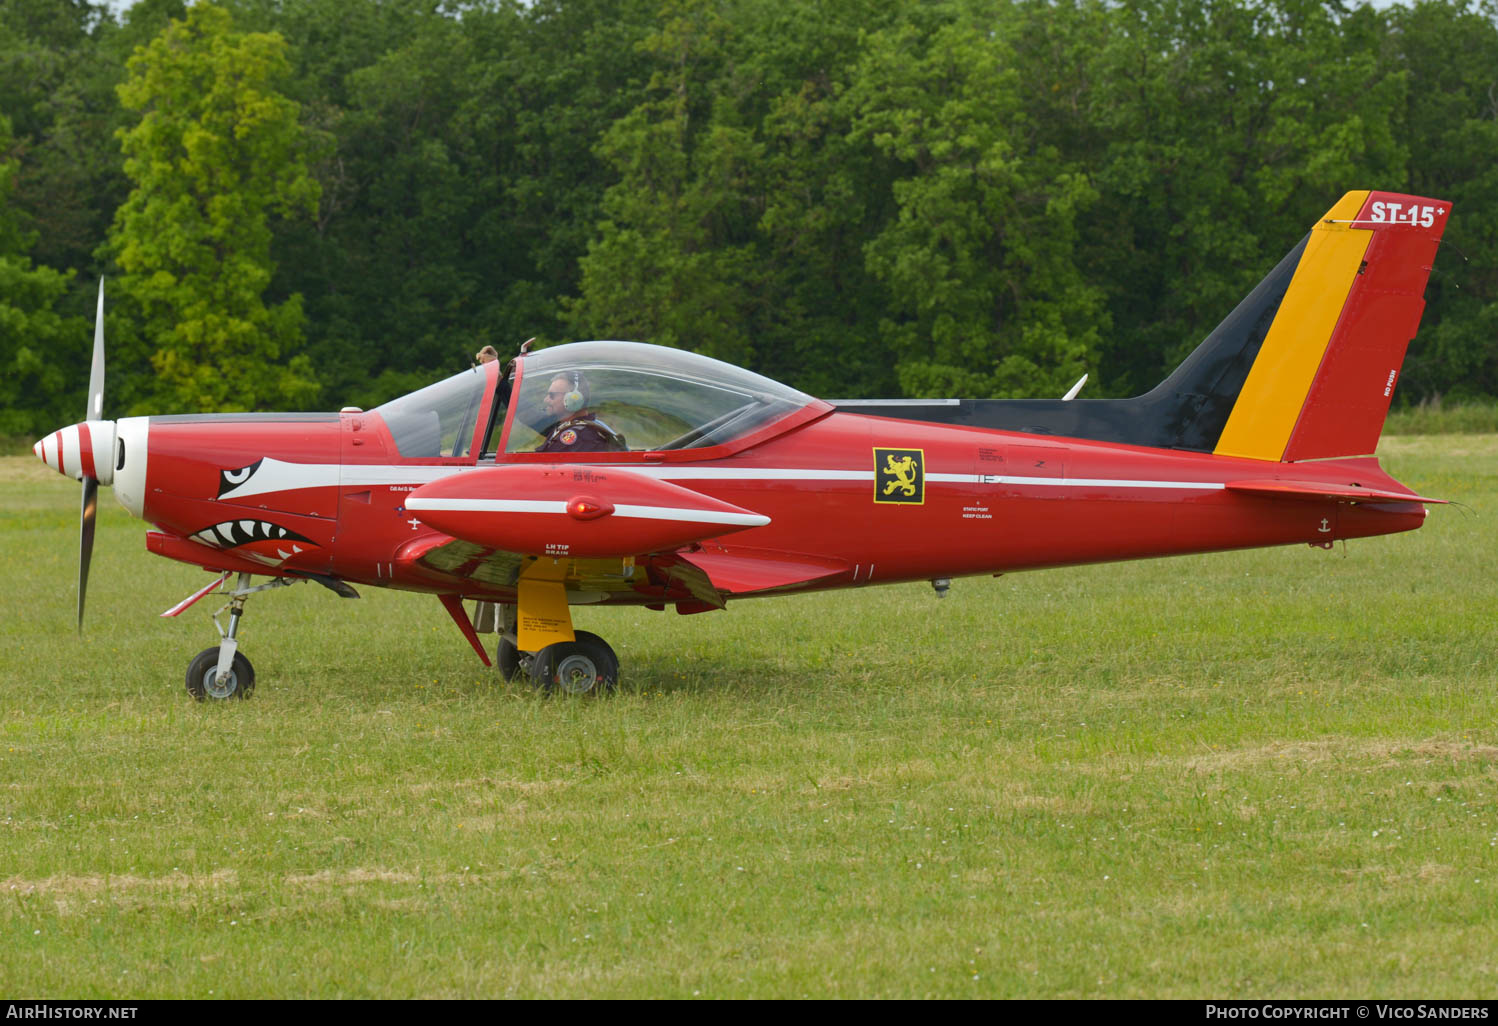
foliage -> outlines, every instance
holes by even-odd
[[[39,435],[58,426],[55,404],[62,395],[71,401],[72,421],[83,416],[86,389],[75,380],[74,367],[87,361],[87,350],[78,342],[85,338],[80,319],[64,317],[58,307],[67,290],[69,276],[46,267],[35,267],[27,254],[36,236],[22,230],[8,204],[18,162],[4,159],[12,140],[9,121],[0,115],[0,436],[28,434]]]
[[[1411,166],[1410,187],[1451,198],[1455,217],[1433,271],[1427,301],[1433,313],[1412,346],[1404,371],[1405,389],[1416,397],[1498,395],[1498,158],[1498,5],[1488,0],[1475,6],[1424,1],[1409,8],[1394,8],[1388,45],[1393,60],[1408,68],[1413,85],[1399,123],[1408,130],[1411,149],[1420,156]]]
[[[1098,196],[1083,170],[1038,137],[1017,84],[1023,71],[1004,35],[993,32],[991,18],[963,13],[928,34],[907,23],[870,37],[849,98],[855,113],[853,131],[895,162],[893,217],[864,249],[869,270],[888,288],[891,301],[880,327],[903,357],[897,371],[905,394],[1017,397],[1060,393],[1092,366],[1105,327],[1099,290],[1082,280],[1076,257],[1077,219]]]
[[[53,300],[84,316],[98,275],[128,279],[110,321],[115,408],[338,405],[460,368],[485,343],[507,351],[524,338],[633,337],[733,359],[819,395],[1057,395],[1087,370],[1090,395],[1134,394],[1156,384],[1346,189],[1373,188],[1449,198],[1456,210],[1427,292],[1428,310],[1401,377],[1400,402],[1498,393],[1498,3],[1432,0],[1376,7],[1307,0],[829,0],[809,6],[762,0],[222,0],[223,7],[143,0],[119,17],[89,0],[14,0],[0,8],[0,112],[15,126],[8,217],[28,238],[33,263],[75,275]],[[69,417],[64,385],[38,381],[37,409]],[[227,145],[227,120],[254,110],[256,130]]]
[[[271,217],[315,213],[319,189],[307,171],[304,138],[297,120],[297,105],[275,89],[289,69],[278,35],[234,32],[229,12],[204,3],[193,7],[128,62],[130,77],[118,88],[123,106],[142,115],[138,124],[122,134],[126,173],[136,185],[117,215],[111,241],[125,275],[121,283],[144,317],[143,331],[155,347],[150,360],[158,380],[156,406],[218,410],[304,403],[317,393],[308,359],[293,355],[302,343],[303,318],[299,294],[269,306],[262,299],[271,282]]]

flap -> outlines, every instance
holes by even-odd
[[[838,559],[811,555],[774,552],[761,552],[751,549],[715,549],[680,554],[679,558],[691,563],[706,573],[716,589],[737,595],[793,586],[848,572],[850,564]]]

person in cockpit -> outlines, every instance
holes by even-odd
[[[535,451],[549,453],[623,451],[628,448],[624,438],[597,417],[588,407],[590,398],[588,384],[580,371],[557,373],[551,380],[542,402],[542,407],[547,417],[556,420],[545,432],[548,437]]]

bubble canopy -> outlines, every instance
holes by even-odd
[[[627,451],[661,451],[710,448],[744,437],[809,406],[824,406],[819,400],[766,377],[702,355],[676,349],[623,341],[570,343],[524,355],[517,392],[511,400],[516,408],[504,449],[510,453],[535,451],[558,420],[544,411],[543,399],[552,381],[579,382],[585,410],[623,439]]]

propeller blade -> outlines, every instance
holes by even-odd
[[[98,481],[92,477],[84,476],[83,483],[80,534],[80,552],[78,598],[78,631],[82,632],[86,593],[94,539],[97,504]]]
[[[102,408],[105,377],[104,334],[104,279],[100,278],[93,352],[88,397],[86,420],[95,421],[102,419]]]

